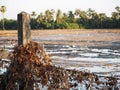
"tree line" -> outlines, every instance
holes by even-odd
[[[94,10],[93,10],[90,8],[86,11],[79,9],[74,10],[76,11],[69,11],[66,13],[64,13],[60,10],[55,11],[54,9],[48,10],[47,10],[43,13],[42,11],[41,13],[37,15],[35,11],[34,10],[31,14],[31,29],[79,29],[83,28],[90,29],[96,29],[113,28],[120,28],[120,7],[118,6],[116,6],[115,9],[115,11],[111,13],[111,17],[109,17],[104,13],[98,13]],[[2,18],[0,21],[0,29],[17,29],[17,20]],[[3,21],[4,23],[4,28],[3,25]]]

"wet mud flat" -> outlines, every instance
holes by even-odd
[[[63,68],[72,69],[76,69],[82,71],[80,70],[86,71],[93,72],[102,76],[113,75],[114,75],[118,77],[120,77],[120,49],[114,50],[116,49],[102,49],[104,48],[100,49],[96,48],[83,47],[72,45],[44,45],[44,48],[46,48],[46,52],[48,52],[52,57],[52,59],[55,64],[55,65],[65,67]]]
[[[94,49],[86,47],[82,47],[74,45],[56,45],[44,44],[43,46],[45,51],[52,56],[51,59],[54,64],[57,67],[49,67],[44,69],[44,66],[42,67],[49,76],[49,72],[51,71],[50,76],[52,72],[57,72],[52,75],[58,76],[56,75],[60,74],[61,75],[62,70],[66,75],[66,73],[70,73],[70,78],[74,78],[74,79],[68,79],[71,81],[68,81],[70,85],[70,90],[74,90],[75,88],[78,90],[87,90],[87,88],[91,88],[95,90],[101,89],[104,88],[105,90],[109,88],[110,88],[113,90],[119,90],[120,84],[119,80],[120,76],[119,75],[119,71],[114,71],[110,73],[110,71],[114,68],[111,68],[107,69],[106,66],[112,65],[106,61],[111,61],[111,63],[115,59],[109,60],[109,59],[105,61],[101,59],[100,60],[96,58],[104,58],[105,58],[104,54],[108,54],[108,57],[105,57],[108,58],[113,58],[117,56],[119,60],[120,54],[119,56],[119,51],[114,50],[102,49]],[[11,62],[9,59],[4,59],[7,58],[8,58],[7,53],[5,52],[1,57],[0,63],[4,65],[0,68],[0,75],[1,75],[6,72]],[[8,44],[2,45],[0,47],[5,49],[5,51],[11,52],[12,52],[15,44],[13,44],[13,41],[11,41],[7,40]],[[42,82],[40,81],[41,83],[37,83],[38,86],[44,90],[49,90],[47,86],[45,85],[43,88],[41,84]],[[108,52],[114,56],[110,57]],[[76,75],[80,75],[80,78],[76,77]],[[56,90],[57,86],[53,88]],[[75,78],[78,78],[78,82],[76,79]],[[45,80],[46,80],[46,78],[42,79]],[[62,78],[63,80],[64,82],[64,78]],[[21,53],[22,54],[26,52]],[[62,69],[63,67],[65,69]],[[58,78],[57,76],[56,80]],[[50,86],[52,84],[51,82]],[[14,43],[16,42],[15,40]],[[119,63],[118,66],[119,68]],[[113,73],[116,72],[115,74]],[[98,76],[95,75],[97,74]],[[98,78],[99,75],[99,80]],[[38,82],[39,78],[37,81]],[[117,83],[116,81],[117,78]],[[45,84],[44,82],[43,85]],[[108,85],[105,84],[107,83]],[[64,86],[63,84],[62,87]],[[22,50],[24,50],[23,48]],[[91,61],[90,59],[91,57]],[[61,66],[62,68],[60,68]],[[80,79],[80,83],[79,81]],[[82,83],[81,81],[82,79]],[[67,90],[66,88],[65,90]],[[117,60],[116,61],[117,63]],[[101,67],[102,66],[104,67]],[[74,71],[71,71],[72,70]],[[53,79],[53,76],[52,77]],[[66,79],[65,80],[66,82]]]
[[[46,52],[50,54],[55,65],[59,67],[63,67],[67,69],[75,69],[81,71],[85,71],[92,72],[100,76],[100,77],[113,76],[117,77],[118,78],[119,86],[120,84],[120,31],[112,31],[106,30],[104,31],[96,30],[94,31],[86,31],[88,32],[82,31],[71,31],[68,33],[66,33],[66,30],[64,33],[62,32],[58,34],[50,33],[47,35],[43,35],[43,37],[40,33],[40,38],[33,36],[33,40],[43,44],[43,46],[46,50]]]
[[[56,32],[52,31],[42,31],[36,32],[36,30],[33,34],[33,36],[31,37],[33,41],[39,42],[44,48],[49,55],[50,53],[53,63],[58,67],[62,67],[66,69],[74,69],[80,71],[92,72],[96,74],[101,77],[113,76],[118,78],[118,85],[120,88],[120,32],[112,31],[86,31],[88,32],[82,31],[60,31]],[[4,36],[0,37],[0,48],[3,48],[4,44],[7,50],[12,51],[14,46],[17,45],[17,38],[15,37],[2,37]],[[11,40],[13,40],[13,44],[12,45],[10,44],[6,44],[10,41],[11,44]],[[1,70],[4,71],[0,73],[2,73],[6,70]],[[4,42],[2,41],[5,40]]]
[[[114,75],[114,74],[118,76],[120,75],[119,71],[120,67],[120,30],[83,30],[79,31],[75,30],[71,31],[65,30],[64,31],[60,30],[59,32],[59,30],[55,32],[53,31],[44,31],[40,33],[37,33],[37,36],[33,36],[32,39],[42,44],[43,44],[43,46],[46,50],[52,57],[54,63],[56,63],[56,65],[65,67],[66,68],[77,69],[77,68],[85,70],[89,70],[90,72],[103,73],[110,75]],[[46,33],[43,33],[44,32]]]

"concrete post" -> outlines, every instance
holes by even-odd
[[[26,44],[30,43],[30,39],[31,33],[30,28],[31,30],[30,23],[30,15],[29,14],[25,12],[20,12],[22,13],[19,13],[17,17],[18,21],[18,45],[24,45],[25,47]]]

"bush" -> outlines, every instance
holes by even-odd
[[[67,29],[79,29],[79,25],[76,23],[68,23],[67,25]]]

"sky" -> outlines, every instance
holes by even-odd
[[[6,5],[7,11],[5,13],[5,18],[10,19],[17,19],[17,14],[18,14],[23,11],[24,11],[31,14],[32,11],[34,11],[38,14],[40,14],[40,12],[45,12],[45,10],[50,9],[48,10],[54,9],[56,11],[59,9],[63,12],[74,11],[77,9],[80,9],[86,11],[90,8],[94,10],[98,13],[106,13],[107,16],[111,16],[111,13],[115,11],[115,7],[118,6],[120,6],[120,0],[0,0],[0,7],[4,5],[5,7]],[[0,19],[2,18],[2,14],[0,12]]]

